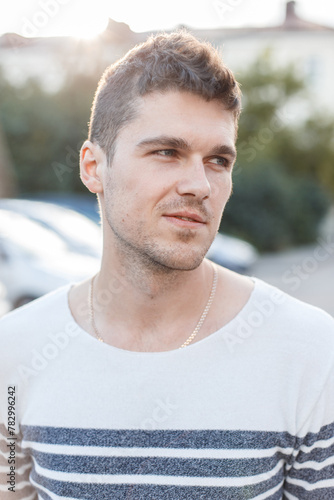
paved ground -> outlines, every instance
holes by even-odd
[[[262,255],[252,270],[251,274],[264,280],[276,286],[299,299],[320,307],[329,313],[334,316],[334,210],[333,210],[324,225],[317,244],[274,254]]]

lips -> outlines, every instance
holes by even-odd
[[[176,228],[180,230],[198,230],[205,227],[207,223],[205,219],[197,213],[193,212],[183,211],[172,213],[163,215],[164,220]]]
[[[183,211],[182,212],[178,212],[164,215],[169,218],[174,218],[185,221],[198,223],[205,224],[206,222],[199,214],[191,212]]]

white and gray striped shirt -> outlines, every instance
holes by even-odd
[[[4,317],[0,322],[0,423],[1,427],[0,484],[0,500],[67,499],[185,500],[208,499],[307,500],[334,499],[334,320],[324,312],[296,300],[255,278],[255,288],[249,301],[233,320],[215,333],[183,349],[155,353],[126,351],[98,342],[75,323],[68,306],[66,286]],[[15,387],[16,436],[15,445],[15,493],[9,491],[9,450],[12,437],[8,433],[8,387]]]

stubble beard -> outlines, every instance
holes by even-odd
[[[164,275],[169,275],[178,271],[188,271],[196,269],[202,262],[210,245],[201,251],[193,249],[191,241],[194,237],[185,231],[179,237],[180,243],[171,244],[170,248],[160,245],[154,241],[154,234],[150,237],[144,236],[140,224],[136,227],[137,241],[124,237],[112,223],[112,221],[107,217],[108,224],[113,234],[118,254],[123,262],[125,267],[129,269],[145,270],[155,274]]]
[[[210,240],[202,249],[194,248],[192,242],[194,235],[192,230],[180,230],[178,236],[179,242],[171,243],[169,248],[159,244],[154,241],[154,233],[149,237],[144,235],[143,224],[138,223],[134,226],[127,230],[127,235],[122,231],[112,214],[112,208],[105,207],[106,221],[111,231],[118,257],[124,268],[125,269],[137,275],[150,273],[151,274],[163,276],[177,274],[181,271],[190,271],[199,267],[203,260],[211,244]],[[134,237],[138,234],[138,240]]]

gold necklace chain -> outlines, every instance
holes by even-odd
[[[215,294],[217,286],[218,276],[217,268],[212,264],[214,273],[212,286],[210,295],[208,301],[199,321],[191,335],[188,338],[179,348],[183,348],[187,346],[191,343],[198,333],[204,322],[207,316],[211,306],[214,299]],[[94,332],[95,337],[101,342],[105,342],[103,338],[100,334],[96,326],[95,322],[93,302],[94,282],[96,275],[91,278],[89,289],[89,296],[88,300],[89,304],[89,311],[90,323]]]

